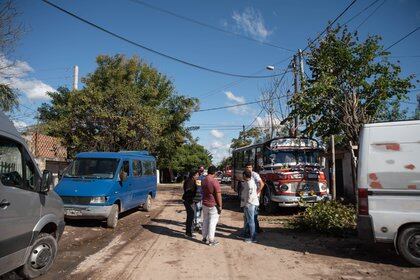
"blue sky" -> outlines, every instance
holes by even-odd
[[[178,93],[199,98],[201,109],[254,101],[260,97],[261,90],[267,87],[268,79],[240,79],[202,71],[177,63],[135,47],[101,32],[62,13],[39,1],[22,0],[16,3],[22,14],[20,18],[27,30],[10,60],[19,60],[16,71],[21,71],[16,81],[22,93],[22,111],[15,114],[15,121],[30,124],[34,122],[34,110],[43,102],[48,102],[43,92],[65,85],[72,87],[72,66],[78,64],[81,77],[95,69],[95,57],[100,54],[124,54],[128,56],[137,55],[167,75],[175,83]],[[193,24],[127,0],[114,1],[50,0],[55,3],[93,22],[146,46],[196,64],[223,71],[247,75],[260,71],[260,75],[278,74],[288,62],[277,65],[274,72],[263,69],[289,57],[292,53]],[[294,1],[290,0],[276,1],[186,1],[143,0],[153,5],[214,26],[294,50],[305,48],[308,38],[313,38],[326,27],[327,22],[339,14],[351,1]],[[256,104],[232,109],[194,113],[189,125],[201,125],[202,129],[193,133],[205,147],[213,153],[216,162],[228,153],[228,148],[231,138],[237,136],[242,125],[248,126],[262,109]],[[360,39],[364,39],[368,34],[380,34],[386,47],[420,25],[420,0],[388,0],[358,29]],[[420,31],[416,33],[391,49],[392,55],[399,56],[404,75],[415,74],[420,75]],[[375,0],[358,0],[338,22],[343,23]],[[381,4],[381,0],[348,24],[351,31]],[[410,102],[415,103],[417,94],[414,90],[410,95]],[[293,78],[287,74],[285,80],[288,87]],[[405,104],[410,111],[414,112],[415,104]]]

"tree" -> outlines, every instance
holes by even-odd
[[[230,148],[234,149],[242,147],[258,142],[261,138],[261,130],[258,128],[250,128],[249,130],[241,131],[239,134],[238,138],[233,138],[231,144]]]
[[[311,46],[310,54],[307,63],[311,72],[312,77],[306,81],[305,91],[293,97],[289,104],[294,108],[289,116],[289,120],[296,116],[306,121],[305,133],[323,137],[335,134],[342,135],[346,144],[350,148],[350,142],[354,145],[358,144],[360,130],[364,124],[383,118],[388,115],[389,118],[399,117],[399,102],[407,98],[407,92],[412,87],[411,80],[413,76],[400,78],[401,68],[396,64],[389,62],[388,57],[389,53],[379,44],[381,39],[379,36],[369,36],[364,42],[359,42],[357,34],[348,32],[346,28],[339,26],[328,31],[327,36],[317,44]]]
[[[164,75],[160,73],[154,68],[135,57],[127,59],[123,55],[109,56],[97,56],[97,69],[81,80],[85,85],[83,89],[75,91],[71,91],[65,88],[59,88],[57,92],[47,93],[51,98],[51,104],[44,103],[39,109],[40,121],[44,123],[48,134],[62,138],[71,156],[77,152],[93,150],[100,151],[137,150],[146,149],[158,157],[158,164],[160,168],[168,167],[176,150],[191,136],[184,127],[184,122],[188,120],[193,110],[197,109],[198,103],[196,99],[183,96],[176,93],[173,83]]]
[[[222,170],[228,166],[232,166],[233,165],[233,161],[232,156],[229,156],[222,159],[222,160],[217,167],[220,170]]]
[[[16,23],[16,17],[18,16],[18,12],[12,0],[2,1],[0,5],[0,110],[7,112],[12,111],[18,107],[18,102],[19,94],[5,81],[9,76],[11,74],[9,70],[15,64],[10,62],[5,58],[14,50],[15,46],[23,31],[23,26]]]
[[[209,151],[208,151],[202,146],[194,142],[192,143],[187,143],[178,148],[174,156],[171,161],[171,166],[174,171],[178,173],[184,173],[184,174],[193,169],[197,169],[201,166],[205,166],[207,167],[211,165],[212,157]]]

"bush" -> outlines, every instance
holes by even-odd
[[[305,212],[293,218],[289,224],[292,228],[302,230],[338,235],[343,235],[354,231],[356,226],[356,210],[354,206],[348,206],[336,201],[325,201],[308,207]]]

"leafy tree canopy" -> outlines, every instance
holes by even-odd
[[[357,144],[360,130],[363,124],[378,120],[399,118],[405,114],[399,110],[400,101],[406,99],[408,90],[412,87],[411,80],[414,76],[400,77],[401,69],[399,65],[392,63],[388,60],[388,54],[380,44],[381,37],[377,36],[369,36],[365,41],[359,42],[356,33],[351,33],[339,26],[330,30],[325,38],[316,45],[311,46],[309,57],[307,61],[312,77],[305,82],[306,90],[293,98],[289,104],[293,109],[288,119],[298,116],[305,124],[305,134],[323,137],[335,134],[342,135],[345,142]]]
[[[81,80],[85,85],[83,89],[75,91],[71,91],[66,88],[59,88],[57,92],[47,93],[51,98],[51,104],[44,103],[39,109],[40,117],[50,135],[61,137],[68,148],[70,155],[74,155],[76,152],[93,150],[102,151],[136,150],[145,149],[158,156],[159,168],[168,167],[175,150],[185,142],[191,136],[184,126],[184,122],[188,120],[191,114],[198,106],[198,100],[177,94],[172,81],[152,67],[136,57],[127,58],[122,55],[110,56],[102,55],[97,57],[97,69]]]
[[[234,149],[246,146],[256,142],[259,141],[262,136],[262,131],[258,128],[250,128],[249,130],[241,131],[239,134],[238,138],[233,138],[231,142],[231,148]]]
[[[178,173],[186,173],[192,169],[197,168],[197,169],[201,166],[207,167],[211,165],[212,157],[209,151],[208,151],[202,146],[196,143],[190,143],[182,145],[180,148],[178,148],[174,156],[171,161],[171,166],[174,171]]]

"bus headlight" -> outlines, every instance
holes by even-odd
[[[107,197],[103,196],[99,196],[101,197],[92,197],[90,203],[92,204],[101,203],[105,203],[107,201]]]
[[[319,186],[322,191],[326,191],[327,189],[327,188],[326,184],[321,183]]]
[[[284,185],[276,185],[275,188],[277,192],[285,192],[289,190],[289,186],[286,184],[282,184]]]

